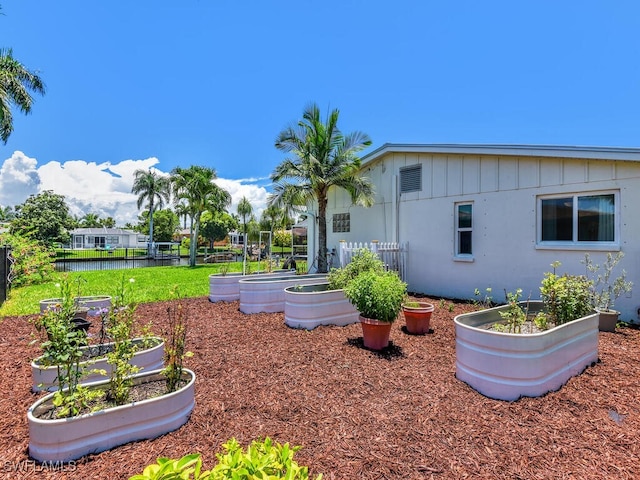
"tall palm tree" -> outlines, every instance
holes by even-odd
[[[248,232],[247,224],[248,222],[247,217],[251,217],[253,210],[252,206],[248,199],[244,195],[237,205],[237,211],[238,215],[242,218],[243,228],[243,276],[246,272],[246,260],[247,254]]]
[[[269,198],[269,205],[288,206],[308,206],[315,202],[318,209],[318,272],[327,273],[327,243],[326,212],[329,190],[334,187],[346,190],[350,195],[353,203],[369,207],[373,202],[373,185],[369,179],[358,174],[361,163],[356,153],[372,144],[370,138],[364,133],[358,131],[348,134],[342,134],[337,125],[340,110],[333,109],[323,124],[318,106],[312,103],[304,110],[302,119],[295,126],[291,126],[281,131],[276,140],[275,145],[279,150],[294,155],[277,166],[271,176],[274,186],[273,192]]]
[[[5,145],[9,137],[13,131],[13,119],[11,108],[13,106],[17,107],[20,111],[26,114],[30,114],[33,100],[30,92],[38,93],[44,96],[45,90],[45,86],[41,78],[37,75],[30,71],[17,60],[13,58],[13,54],[11,49],[0,49],[0,138]]]
[[[202,214],[206,211],[210,211],[211,213],[225,211],[231,201],[231,195],[212,181],[217,178],[215,170],[207,167],[191,165],[188,169],[178,167],[171,171],[171,184],[175,202],[179,204],[182,200],[186,205],[185,209],[190,219],[190,266],[194,267],[196,263],[197,244],[198,234],[200,227]]]
[[[156,209],[162,208],[170,199],[170,181],[169,177],[161,175],[156,171],[139,169],[134,172],[134,182],[132,188],[132,193],[138,195],[137,204],[138,210],[146,201],[149,212],[149,233],[148,256],[153,255],[153,215]]]

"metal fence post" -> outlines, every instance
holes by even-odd
[[[1,246],[0,249],[0,306],[6,301],[9,285],[8,283],[9,269],[8,253],[10,247],[6,246]]]

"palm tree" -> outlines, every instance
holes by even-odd
[[[131,192],[138,195],[137,204],[139,210],[146,200],[149,212],[149,234],[148,255],[152,257],[153,251],[153,214],[155,210],[164,206],[165,202],[168,203],[170,199],[170,181],[169,177],[161,175],[156,171],[139,169],[134,172],[134,181]]]
[[[79,221],[80,226],[84,228],[97,228],[103,226],[100,220],[99,215],[92,213],[86,213]]]
[[[369,179],[358,175],[360,167],[360,158],[355,154],[371,144],[370,138],[364,133],[357,131],[346,135],[341,133],[337,126],[339,110],[334,109],[323,124],[318,106],[314,103],[304,110],[302,120],[295,126],[291,126],[280,132],[275,143],[276,148],[284,152],[293,154],[293,158],[287,159],[277,166],[271,176],[274,186],[273,192],[269,198],[269,205],[288,206],[310,206],[314,201],[318,205],[318,272],[327,273],[327,246],[326,213],[329,190],[334,187],[345,189],[350,195],[353,203],[369,207],[373,202],[373,186]]]
[[[248,238],[247,217],[250,217],[253,211],[252,205],[247,198],[243,196],[237,206],[237,211],[238,215],[242,218],[243,228],[243,276],[246,271],[246,266],[247,248]]]
[[[45,86],[40,77],[23,66],[20,62],[13,58],[12,50],[0,49],[0,138],[5,145],[9,137],[13,131],[13,118],[11,110],[12,105],[16,107],[25,114],[30,114],[33,100],[30,92],[38,93],[44,96],[45,90]]]
[[[260,229],[268,229],[271,241],[273,242],[273,233],[275,227],[284,228],[289,220],[287,210],[274,205],[269,205],[262,213],[260,224]],[[271,254],[271,245],[270,243],[268,252]]]
[[[11,206],[6,205],[8,206],[0,206],[0,221],[9,221],[15,218],[15,213]]]
[[[175,204],[174,210],[177,216],[183,220],[183,226],[182,228],[186,230],[187,226],[187,219],[189,216],[188,206],[184,201],[180,201],[180,202]]]
[[[212,181],[217,178],[215,170],[207,167],[193,165],[187,169],[178,167],[171,171],[171,184],[175,202],[185,201],[186,206],[185,210],[190,217],[190,266],[194,267],[196,262],[197,242],[202,213],[206,211],[214,212],[225,211],[231,201],[231,195]]]

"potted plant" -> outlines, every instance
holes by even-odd
[[[372,270],[362,272],[348,282],[344,289],[345,295],[356,308],[360,315],[360,320],[363,332],[364,347],[374,350],[381,350],[388,346],[391,326],[396,319],[401,309],[401,305],[405,298],[407,285],[401,280],[396,272],[390,271],[377,271]]]
[[[553,262],[554,271],[545,273],[540,289],[541,300],[519,301],[523,290],[518,289],[513,293],[506,293],[508,302],[504,305],[459,315],[454,318],[456,341],[456,377],[487,397],[512,401],[524,396],[537,397],[560,388],[572,377],[577,375],[598,360],[598,315],[590,305],[591,282],[583,275],[557,275],[555,271],[560,262]]]
[[[58,390],[41,398],[30,407],[27,414],[29,429],[29,455],[40,462],[66,462],[136,440],[153,438],[178,428],[187,421],[195,404],[195,373],[183,367],[183,358],[191,354],[185,350],[187,313],[179,302],[168,309],[169,318],[165,352],[165,369],[138,373],[138,368],[130,362],[134,351],[131,340],[134,308],[131,304],[123,301],[124,296],[117,296],[110,322],[110,332],[115,344],[113,350],[107,355],[111,370],[109,380],[87,383],[80,383],[82,372],[78,351],[73,349],[73,342],[59,340],[59,355],[68,360],[60,364],[58,378]]]
[[[584,263],[589,274],[593,275],[592,284],[591,299],[593,308],[599,312],[599,327],[600,331],[614,332],[619,318],[620,312],[613,309],[615,300],[622,294],[631,292],[633,285],[632,281],[626,281],[626,271],[623,269],[620,275],[614,279],[612,277],[613,271],[624,256],[624,252],[619,252],[615,255],[609,252],[605,262],[602,266],[593,263],[588,252],[585,256]]]
[[[421,335],[429,332],[430,328],[430,322],[431,316],[435,308],[433,304],[427,302],[417,301],[408,301],[408,300],[402,303],[402,311],[405,319],[406,329],[408,333]]]

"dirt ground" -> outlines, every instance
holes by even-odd
[[[0,378],[0,445],[3,478],[126,479],[160,456],[176,458],[189,453],[201,452],[205,468],[213,465],[221,444],[233,436],[245,447],[251,440],[268,436],[279,442],[303,446],[294,458],[314,475],[324,473],[324,479],[625,479],[640,478],[640,330],[626,328],[599,334],[599,362],[568,382],[562,389],[539,398],[524,398],[512,403],[485,398],[455,377],[455,353],[454,316],[473,309],[471,305],[432,300],[436,306],[430,335],[415,336],[404,333],[402,317],[393,325],[390,348],[380,355],[362,348],[360,325],[318,328],[312,331],[294,330],[284,325],[284,313],[243,315],[237,302],[213,304],[206,298],[189,299],[189,348],[194,354],[185,364],[196,372],[196,406],[188,422],[178,430],[156,439],[131,443],[57,468],[35,464],[28,456],[29,433],[25,412],[40,395],[31,392],[30,360],[39,355],[38,345],[30,345],[32,328],[28,317],[9,317],[0,321],[0,352],[2,371]],[[167,303],[140,305],[137,312],[141,322],[153,321],[155,333],[162,331]]]

